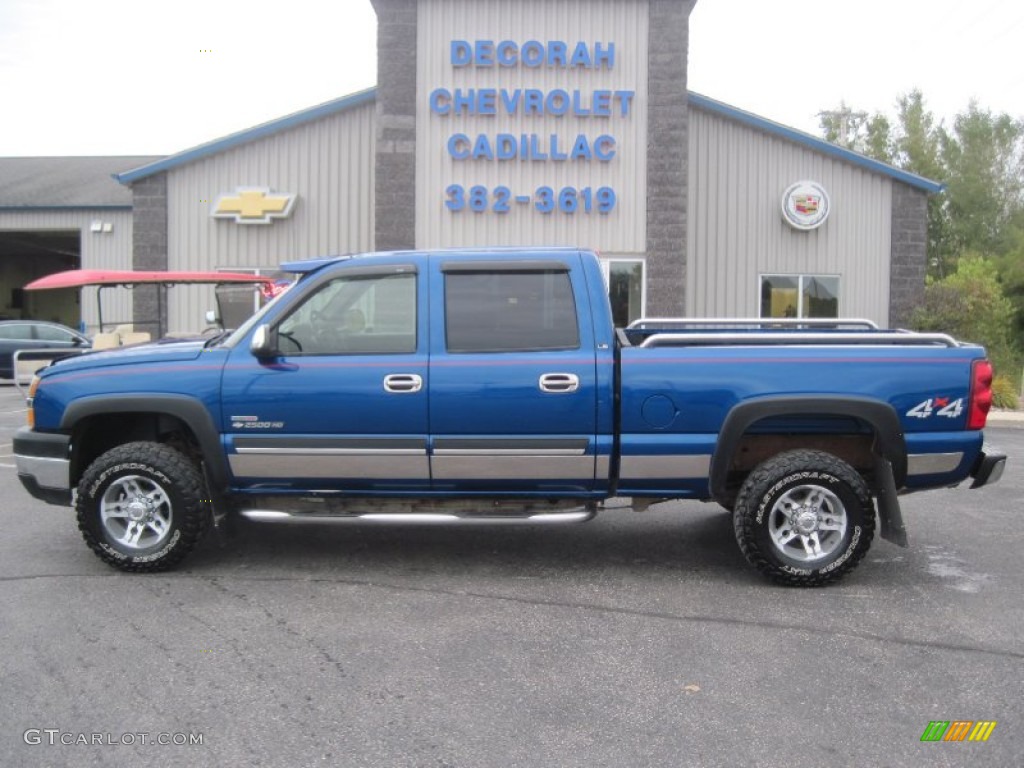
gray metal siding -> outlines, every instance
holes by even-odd
[[[500,243],[524,245],[565,245],[591,247],[606,252],[642,254],[646,246],[648,3],[644,0],[566,0],[480,1],[434,0],[418,4],[417,163],[416,247],[469,246]],[[635,90],[629,117],[524,116],[520,114],[441,116],[430,112],[429,95],[436,88],[522,88],[579,90],[588,97],[594,89]],[[611,70],[568,70],[545,67],[452,67],[449,44],[454,40],[549,41],[615,43],[615,64]],[[570,143],[578,134],[615,136],[617,155],[609,162],[589,161],[452,160],[445,147],[452,133],[464,133],[474,139],[478,134],[538,134],[545,142],[551,133]],[[512,203],[509,213],[450,212],[445,206],[445,189],[451,184],[510,187],[513,195],[532,195],[539,186],[579,188],[611,186],[617,193],[617,204],[611,213],[539,213],[530,205]]]
[[[168,204],[170,227],[168,235],[168,268],[172,270],[203,270],[227,268],[252,268],[273,269],[283,261],[373,250],[373,209],[374,107],[372,103],[249,143],[169,171]],[[298,194],[290,217],[265,225],[240,225],[231,220],[212,218],[210,214],[219,195],[231,193],[238,187],[269,187],[273,192]],[[181,286],[172,291],[169,309],[170,330],[201,330],[204,311],[215,306],[212,287]]]
[[[98,210],[78,209],[69,211],[51,210],[0,211],[0,231],[46,231],[80,231],[81,269],[132,269],[132,212],[127,210]],[[105,320],[131,319],[131,295],[127,289],[104,289],[103,304]],[[82,289],[82,317],[90,334],[97,331],[96,288]],[[91,222],[98,221],[112,223],[111,233],[94,233],[90,231]]]
[[[841,276],[840,315],[870,318],[882,324],[888,324],[892,180],[699,109],[691,107],[687,262],[688,272],[686,305],[690,316],[756,316],[759,311],[759,276],[765,274],[820,274]],[[781,197],[790,184],[807,178],[823,184],[831,200],[830,217],[818,230],[799,232],[785,223],[781,214]]]

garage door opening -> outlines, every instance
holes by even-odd
[[[27,283],[49,274],[69,269],[78,269],[81,265],[81,238],[79,230],[55,230],[51,231],[0,231],[0,319],[33,319],[57,322],[76,329],[81,323],[80,289],[40,292],[27,292],[22,289]]]

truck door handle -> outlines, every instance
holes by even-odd
[[[423,383],[422,377],[416,374],[392,374],[385,377],[383,382],[385,391],[392,393],[413,393],[418,392],[422,389]]]
[[[579,389],[580,381],[577,375],[569,373],[548,373],[540,376],[539,383],[539,387],[543,392],[550,393],[572,393]]]

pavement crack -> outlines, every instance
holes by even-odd
[[[423,586],[413,586],[352,579],[242,577],[232,577],[243,581],[266,582],[297,582],[335,584],[349,586],[358,586],[400,592],[421,593],[495,601],[541,607],[565,608],[681,623],[710,624],[748,628],[801,632],[828,637],[842,637],[894,644],[911,648],[924,648],[933,650],[990,655],[1005,658],[1024,659],[1024,652],[926,640],[915,639],[877,633],[845,630],[840,631],[807,625],[768,620],[748,619],[709,615],[685,614],[572,601],[525,597]]]
[[[336,658],[322,645],[295,628],[286,618],[277,615],[264,605],[246,595],[233,591],[221,583],[221,579],[216,577],[212,578],[200,577],[214,588],[226,595],[242,602],[249,607],[259,611],[278,628],[288,635],[305,644],[313,650],[323,662],[331,666],[336,673],[345,678],[344,662]]]
[[[41,574],[10,576],[0,576],[0,583],[7,582],[29,581],[47,579],[78,579],[99,578],[103,579],[116,578],[119,574],[115,573],[103,574],[72,574]]]

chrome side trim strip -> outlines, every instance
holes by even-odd
[[[426,456],[426,449],[371,449],[349,448],[326,448],[322,449],[304,448],[253,448],[239,447],[236,452],[241,455],[299,455],[315,457],[330,456]]]
[[[557,437],[521,438],[439,437],[434,440],[434,452],[453,450],[471,450],[492,453],[501,450],[517,450],[538,453],[556,450],[569,450],[585,452],[592,438],[584,437],[563,438]]]
[[[267,436],[263,437],[235,436],[233,442],[236,449],[240,452],[244,449],[305,449],[317,451],[328,449],[351,449],[356,451],[375,450],[384,450],[391,451],[400,449],[426,451],[427,442],[425,438],[378,438],[374,437],[356,438],[308,437],[289,437]]]
[[[624,480],[671,478],[708,478],[710,471],[711,454],[696,455],[623,455],[620,460],[620,477]]]
[[[39,486],[43,488],[65,490],[70,488],[70,460],[66,459],[49,458],[32,456],[15,455],[15,462],[18,474],[34,477]]]
[[[574,456],[583,456],[586,452],[585,448],[576,449],[560,448],[532,448],[514,449],[486,448],[476,449],[464,448],[460,449],[454,448],[438,448],[434,450],[434,456],[474,456],[478,457],[501,456],[520,456],[543,457]]]
[[[309,478],[384,478],[397,481],[410,480],[430,481],[430,469],[428,457],[424,451],[415,452],[394,451],[373,453],[361,452],[340,454],[303,451],[284,453],[277,451],[264,452],[260,450],[255,454],[251,452],[228,455],[231,471],[237,477],[269,478],[280,477]]]
[[[963,451],[953,453],[917,454],[908,455],[908,475],[917,475],[945,473],[954,471],[961,463],[963,456]]]
[[[437,480],[514,480],[518,481],[547,480],[579,480],[592,481],[595,469],[595,457],[589,456],[538,455],[535,451],[528,455],[497,454],[493,451],[468,455],[443,455],[436,453],[432,459],[433,477]]]

